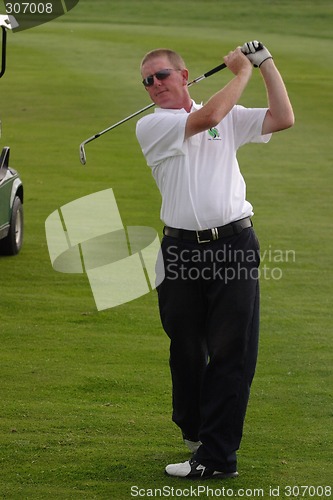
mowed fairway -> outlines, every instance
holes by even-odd
[[[260,353],[239,458],[239,479],[200,483],[217,491],[224,487],[237,498],[241,489],[245,498],[270,498],[270,487],[282,498],[329,498],[332,485],[332,175],[333,2],[292,0],[279,2],[203,0],[147,1],[83,0],[65,16],[34,29],[8,34],[7,72],[0,81],[2,133],[1,146],[11,146],[11,165],[19,170],[25,186],[25,241],[21,254],[12,258],[0,257],[0,497],[6,499],[130,499],[164,486],[185,497],[190,484],[163,476],[165,464],[189,458],[177,429],[171,421],[171,388],[168,364],[168,341],[160,325],[155,291],[120,307],[98,312],[86,276],[56,273],[51,267],[45,234],[45,219],[62,205],[102,189],[113,188],[124,226],[150,226],[161,232],[159,216],[160,197],[135,138],[135,119],[86,146],[87,164],[84,168],[79,161],[79,143],[149,103],[141,82],[138,64],[146,51],[164,45],[183,53],[192,79],[221,63],[224,54],[249,40],[259,39],[268,47],[284,77],[296,113],[295,128],[275,135],[269,145],[248,145],[239,151],[239,159],[248,187],[248,198],[255,207],[254,223],[262,246],[262,293]],[[193,87],[192,97],[204,101],[232,78],[227,69]],[[265,90],[257,69],[240,103],[249,106],[265,106]]]

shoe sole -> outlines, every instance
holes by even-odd
[[[218,479],[222,479],[235,478],[239,476],[238,472],[224,473],[220,473],[209,476],[194,475],[180,476],[172,475],[170,474],[166,471],[163,472],[169,477],[180,479],[189,480],[197,480]]]

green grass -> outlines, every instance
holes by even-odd
[[[333,66],[332,20],[333,4],[328,1],[210,1],[83,1],[64,17],[30,30],[8,34],[7,74],[0,80],[3,133],[1,145],[11,145],[11,164],[19,170],[25,185],[25,242],[20,256],[1,259],[0,358],[0,497],[6,499],[130,499],[132,484],[141,488],[188,487],[187,483],[167,478],[162,473],[165,463],[187,459],[177,428],[171,422],[171,387],[168,366],[168,343],[160,325],[155,292],[125,305],[98,313],[86,277],[53,272],[48,255],[44,225],[47,217],[65,203],[112,186],[124,224],[162,228],[159,219],[160,197],[135,139],[135,119],[87,146],[87,167],[80,166],[78,146],[85,139],[149,103],[140,81],[139,64],[144,52],[158,46],[169,46],[183,53],[193,78],[218,64],[225,53],[249,39],[261,39],[272,52],[285,79],[296,114],[296,127],[276,135],[268,146],[248,145],[238,153],[248,188],[248,197],[255,207],[255,225],[263,250],[295,251],[295,261],[279,262],[262,261],[271,270],[262,282],[262,311],[260,355],[239,456],[239,478],[222,484],[234,490],[262,488],[269,499],[269,486],[281,486],[280,499],[285,485],[332,485],[332,272],[331,255],[333,239],[331,217],[332,153],[331,129]],[[204,100],[230,79],[227,69],[193,88],[192,97]],[[265,94],[258,71],[241,99],[244,105],[265,105]],[[282,279],[273,279],[272,268],[282,268]],[[208,486],[219,488],[221,483],[208,482]],[[291,498],[318,498],[304,494]]]

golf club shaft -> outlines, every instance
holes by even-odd
[[[84,140],[84,144],[86,144],[91,141],[100,137],[100,136],[122,124],[140,114],[145,111],[154,106],[154,103],[152,103],[132,114],[118,122],[109,127],[102,131],[89,138],[85,141]]]
[[[190,82],[188,83],[188,87],[189,87],[194,84],[199,82],[204,79],[208,77],[225,68],[226,68],[226,64],[224,63],[222,63],[222,64],[216,67],[202,75],[196,78]]]
[[[86,156],[84,146],[90,142],[96,139],[115,128],[147,110],[156,105],[152,103],[123,119],[109,127],[98,133],[90,137],[80,144],[80,160],[83,165],[86,163]],[[206,78],[225,68],[226,64],[223,63],[218,66],[203,74],[188,83],[188,87],[192,86],[193,84],[197,83]]]

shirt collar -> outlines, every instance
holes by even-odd
[[[160,108],[155,108],[155,113],[159,113],[164,112],[176,114],[185,113],[187,113],[185,109],[184,108],[178,109]],[[200,109],[202,106],[202,104],[199,104],[195,103],[192,99],[192,105],[190,113],[191,112]]]

